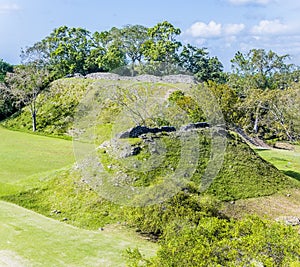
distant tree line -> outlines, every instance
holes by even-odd
[[[122,28],[113,27],[109,31],[97,32],[92,33],[86,29],[80,28],[71,28],[64,26],[55,29],[46,37],[32,46],[22,50],[21,58],[24,64],[33,63],[50,69],[55,78],[60,78],[69,74],[79,73],[84,75],[94,72],[108,72],[119,68],[127,75],[133,75],[145,73],[162,74],[160,75],[183,71],[193,74],[201,81],[214,80],[220,82],[224,80],[223,67],[222,63],[215,57],[210,57],[206,48],[199,48],[189,44],[184,45],[176,39],[182,31],[178,28],[175,28],[171,23],[164,21],[150,28],[145,27],[141,25],[128,25]]]

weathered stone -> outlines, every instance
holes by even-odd
[[[274,148],[288,150],[292,150],[290,151],[294,150],[294,146],[288,143],[284,142],[276,142],[274,146]]]
[[[180,74],[176,75],[170,75],[159,77],[161,76],[147,75],[147,74],[135,76],[134,77],[130,76],[123,76],[113,73],[109,73],[100,72],[96,73],[91,73],[85,76],[85,78],[95,79],[116,80],[128,80],[138,82],[154,82],[159,83],[157,82],[175,83],[179,83],[192,84],[196,83],[196,82],[193,76],[189,75],[184,75]]]
[[[207,128],[210,127],[209,123],[205,122],[198,122],[196,123],[191,123],[187,125],[182,126],[180,129],[182,131],[187,131],[195,129],[203,128]]]
[[[176,128],[172,126],[165,126],[158,128],[152,128],[145,126],[137,126],[135,127],[130,129],[120,134],[119,135],[118,137],[122,139],[123,138],[136,138],[141,136],[145,134],[152,133],[156,133],[169,132],[175,132],[176,130]]]
[[[276,221],[281,222],[285,223],[284,224],[293,226],[300,225],[300,219],[298,217],[294,216],[282,216],[277,218],[276,217]]]

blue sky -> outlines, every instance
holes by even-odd
[[[0,58],[12,64],[17,64],[20,60],[19,55],[22,48],[32,45],[46,36],[55,28],[63,25],[86,28],[92,32],[107,30],[114,26],[121,27],[127,24],[139,24],[149,27],[153,26],[157,23],[166,20],[183,31],[179,39],[184,43],[189,43],[201,47],[206,47],[212,56],[217,56],[225,66],[226,70],[230,70],[230,61],[237,51],[246,52],[253,48],[263,48],[267,50],[271,49],[279,54],[290,54],[292,58],[291,62],[300,65],[300,1],[294,0],[184,0],[178,1],[164,0],[129,0],[125,1],[117,0],[37,0],[0,0]]]

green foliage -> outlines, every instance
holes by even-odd
[[[144,50],[143,46],[145,42],[149,39],[148,32],[148,28],[145,27],[141,25],[128,25],[126,26],[120,30],[121,40],[121,45],[122,49],[126,54],[127,58],[129,58],[132,65],[132,73],[130,74],[134,75],[135,73],[135,66],[136,60],[140,65],[144,55]]]
[[[251,89],[248,90],[246,98],[238,101],[235,107],[238,111],[238,123],[249,133],[255,134],[266,140],[275,139],[293,141],[299,139],[299,130],[300,130],[298,121],[299,113],[299,88],[298,84],[294,84],[293,87],[286,90],[275,89],[271,90]]]
[[[163,62],[174,63],[178,61],[178,57],[176,53],[181,45],[181,43],[175,39],[181,32],[180,28],[175,28],[170,22],[165,21],[160,23],[159,23],[153,27],[148,29],[148,34],[150,39],[145,42],[143,46],[144,55],[147,60],[151,62]]]
[[[188,45],[184,46],[179,56],[179,66],[183,67],[183,69],[195,75],[195,77],[198,81],[203,82],[209,81],[209,80],[221,83],[225,82],[225,76],[223,72],[223,64],[219,61],[217,57],[211,57],[213,58],[208,57],[208,53],[205,48],[198,48],[189,44]]]
[[[231,123],[231,125],[237,122],[238,118],[240,117],[239,110],[237,110],[237,107],[240,100],[236,92],[226,84],[219,84],[215,82],[209,81],[207,84],[208,89],[213,93],[216,99],[224,117],[224,120],[230,125]]]
[[[49,135],[66,135],[72,124],[76,108],[80,100],[86,91],[91,81],[87,80],[67,79],[54,81],[50,86],[49,90],[45,91],[37,97],[37,102],[41,104],[39,111],[37,114],[37,123],[36,121],[37,132],[43,133]],[[2,123],[6,128],[19,129],[27,131],[31,129],[31,114],[25,107],[20,114],[16,114],[11,118]]]
[[[288,266],[289,262],[300,262],[300,241],[297,233],[294,229],[272,222],[263,220],[256,217],[250,217],[237,221],[231,221],[215,218],[204,218],[196,225],[186,221],[176,221],[171,224],[165,233],[164,237],[157,255],[148,266],[255,266],[259,265],[268,266]]]
[[[0,120],[2,120],[8,117],[14,113],[17,109],[15,105],[15,100],[13,96],[6,85],[5,84],[0,82]]]
[[[283,55],[281,56],[270,50],[268,52],[263,49],[251,49],[247,54],[243,54],[238,51],[235,55],[235,57],[231,60],[232,64],[232,68],[234,75],[230,82],[237,90],[244,92],[247,90],[247,85],[253,88],[266,89],[274,89],[280,87],[277,85],[286,83],[287,73],[291,71],[294,66],[291,64],[284,63],[288,58],[289,60],[289,55]]]
[[[13,70],[13,66],[6,62],[1,59],[0,60],[0,83],[4,81],[6,73],[8,72],[12,72]]]
[[[43,45],[48,51],[50,59],[50,65],[54,68],[54,72],[61,77],[68,74],[79,73],[85,74],[87,72],[87,68],[85,65],[85,61],[89,54],[89,44],[88,39],[90,32],[84,29],[80,28],[69,28],[66,26],[61,26],[61,27],[54,29],[52,33],[44,39],[42,41]]]
[[[191,183],[182,191],[178,193],[170,199],[165,201],[164,203],[143,207],[134,207],[132,208],[128,207],[125,211],[125,216],[130,224],[136,227],[144,233],[150,234],[156,237],[162,235],[168,226],[173,222],[184,218],[186,220],[196,224],[204,217],[222,217],[218,210],[220,203],[217,199],[210,196],[200,196],[197,191],[197,188]]]
[[[182,45],[176,38],[181,33],[180,29],[175,27],[167,21],[163,21],[150,28],[147,28],[141,25],[127,25],[122,28],[113,27],[109,31],[97,32],[92,33],[86,29],[80,28],[71,28],[64,26],[55,29],[46,37],[32,46],[22,50],[21,56],[23,64],[33,63],[50,70],[52,79],[59,78],[76,73],[80,73],[84,75],[89,73],[103,71],[113,71],[123,75],[149,74],[160,75],[183,73],[193,73],[199,81],[213,80],[219,82],[224,82],[223,65],[216,57],[209,58],[205,48],[198,48],[190,45],[184,46],[183,51],[179,53],[179,50]]]
[[[134,267],[138,267],[149,266],[150,263],[151,265],[151,261],[145,258],[146,257],[142,255],[138,248],[132,249],[128,248],[124,253],[125,258],[126,260],[127,266]]]
[[[170,95],[168,99],[171,103],[173,103],[185,112],[186,112],[192,122],[196,123],[197,122],[205,121],[206,120],[205,115],[203,111],[196,101],[191,97],[189,96],[185,96],[184,92],[180,91],[175,91],[170,94]]]

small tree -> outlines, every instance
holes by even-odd
[[[38,110],[38,96],[41,91],[48,85],[49,81],[49,73],[46,69],[37,67],[37,66],[32,64],[30,65],[24,65],[16,66],[13,73],[8,73],[6,77],[6,83],[8,84],[8,88],[9,92],[13,95],[17,102],[17,106],[27,106],[30,111],[32,119],[32,130],[36,132],[36,118]]]
[[[6,74],[7,72],[11,72],[13,70],[13,66],[6,62],[4,62],[1,58],[0,61],[0,82],[3,82]]]

